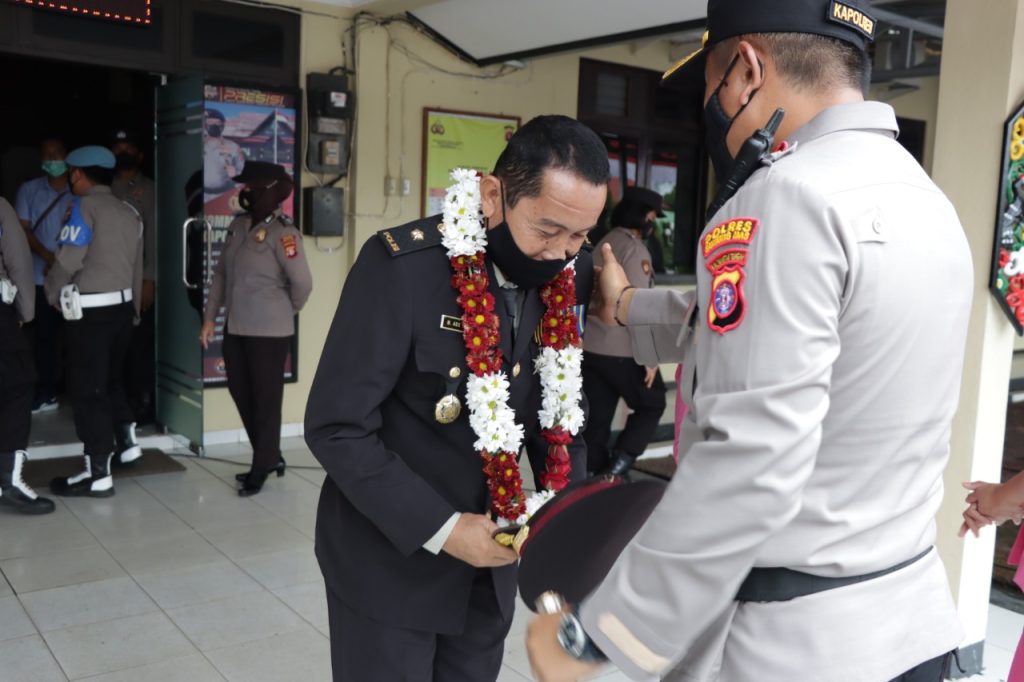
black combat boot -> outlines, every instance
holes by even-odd
[[[142,455],[142,450],[137,441],[135,430],[136,424],[133,422],[119,424],[115,428],[116,455],[114,458],[113,463],[121,465],[129,465],[135,463]]]
[[[629,480],[629,473],[637,457],[620,451],[613,451],[614,459],[608,468],[604,473],[610,475],[618,476]]]
[[[15,451],[13,455],[13,466],[9,469],[5,466],[0,472],[0,505],[4,505],[24,514],[44,514],[53,512],[55,508],[54,502],[47,498],[39,497],[32,488],[25,483],[22,477],[24,463],[27,459],[27,453],[23,451]]]
[[[55,494],[61,496],[75,496],[108,497],[115,495],[110,470],[110,463],[115,453],[109,453],[105,455],[84,455],[85,469],[81,472],[71,477],[53,479],[50,484],[51,491]]]

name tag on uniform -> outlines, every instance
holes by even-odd
[[[463,331],[463,324],[461,318],[448,315],[442,315],[441,318],[440,328],[446,330],[456,332],[461,334]]]

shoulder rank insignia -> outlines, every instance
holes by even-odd
[[[393,257],[418,251],[441,244],[442,234],[439,230],[431,228],[432,223],[428,223],[423,220],[401,226],[384,230],[377,233],[384,244],[389,254]]]
[[[717,225],[706,233],[700,242],[707,269],[711,274],[710,299],[707,306],[707,322],[710,329],[721,335],[740,326],[746,314],[746,303],[743,291],[744,271],[750,256],[749,248],[760,222],[755,218],[735,218]]]

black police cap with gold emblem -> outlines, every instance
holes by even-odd
[[[569,604],[578,604],[601,584],[621,553],[644,524],[664,494],[667,484],[657,480],[628,481],[616,476],[601,476],[570,485],[539,509],[528,522],[528,528],[520,534],[516,549],[520,555],[518,582],[520,593],[525,603],[535,611],[538,596],[546,592],[556,592]]]
[[[730,38],[744,35],[770,33],[805,33],[825,36],[845,41],[866,52],[868,44],[874,40],[878,22],[870,15],[870,0],[708,0],[707,30],[703,37],[701,48],[678,62],[663,75],[663,81],[682,81],[692,86],[703,82],[706,56],[714,46]]]
[[[287,170],[281,165],[268,162],[258,161],[246,161],[241,174],[232,178],[234,182],[238,183],[261,182],[270,182],[282,180],[291,180]]]

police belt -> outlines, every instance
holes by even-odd
[[[128,288],[123,290],[105,293],[87,294],[80,294],[80,304],[82,308],[93,308],[111,306],[133,301],[132,289]]]
[[[891,567],[863,575],[844,577],[823,577],[785,568],[753,568],[739,588],[735,601],[746,602],[781,602],[875,579],[893,573],[909,566],[926,556],[933,548],[928,549],[912,558]]]

